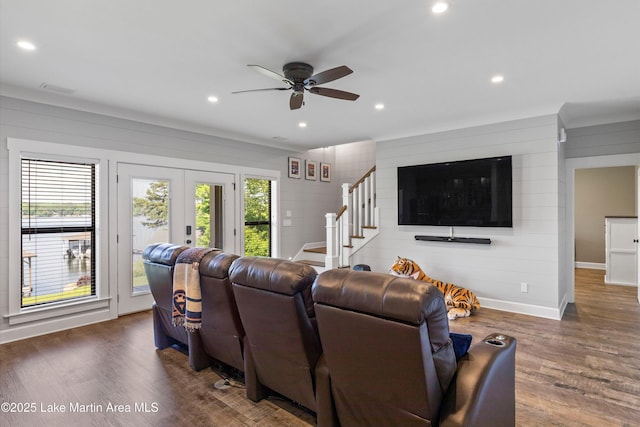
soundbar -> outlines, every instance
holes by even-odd
[[[422,241],[447,242],[460,243],[483,244],[491,244],[491,239],[487,238],[456,237],[442,236],[416,235],[415,236],[415,240]]]

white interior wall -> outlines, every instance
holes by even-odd
[[[567,130],[566,153],[566,159],[573,158],[593,157],[619,154],[628,154],[640,152],[640,120],[630,121],[570,129]]]
[[[398,255],[414,259],[431,277],[469,288],[477,294],[484,306],[554,318],[559,318],[562,311],[559,278],[564,276],[559,267],[561,252],[560,234],[563,229],[563,192],[559,175],[563,156],[559,151],[557,140],[558,122],[555,115],[527,119],[381,142],[377,143],[377,198],[381,219],[380,235],[358,253],[354,262],[369,264],[374,271],[387,271]],[[455,227],[455,235],[462,237],[487,237],[492,239],[492,245],[484,245],[415,241],[414,235],[448,235],[449,227],[397,226],[397,167],[401,166],[499,156],[513,155],[513,228],[489,228]],[[528,283],[528,293],[521,292],[521,282]]]
[[[331,182],[320,181],[318,169],[318,178],[314,181],[306,180],[304,176],[300,179],[287,179],[291,191],[281,196],[283,200],[287,200],[292,208],[287,211],[283,211],[283,221],[289,220],[293,224],[303,224],[307,226],[302,229],[298,228],[290,237],[288,246],[293,252],[284,252],[281,257],[286,258],[292,257],[306,243],[324,242],[326,240],[325,213],[336,213],[341,205],[341,183],[353,184],[365,174],[376,162],[376,145],[374,141],[368,140],[359,142],[320,148],[296,154],[295,157],[300,158],[303,164],[308,160],[315,161],[319,169],[321,163],[329,163],[331,167]],[[283,233],[289,233],[289,227],[282,227]],[[290,213],[290,217],[285,216]]]
[[[564,206],[565,197],[572,198],[572,175],[575,168],[609,166],[628,164],[624,156],[614,156],[613,164],[608,154],[640,153],[640,121],[627,122],[569,130],[566,146],[556,146],[557,121],[555,116],[547,116],[376,143],[369,141],[297,153],[189,132],[5,97],[0,97],[0,255],[0,271],[8,272],[8,201],[9,197],[6,140],[10,137],[124,151],[250,167],[271,168],[281,172],[281,219],[290,209],[292,226],[282,228],[281,257],[292,256],[304,242],[324,240],[324,228],[309,227],[309,221],[322,223],[323,214],[332,210],[340,183],[356,179],[375,162],[378,169],[378,203],[381,208],[382,226],[380,236],[356,256],[355,263],[368,263],[377,271],[386,271],[397,255],[412,257],[433,277],[467,286],[478,294],[484,306],[554,317],[561,313],[564,300],[573,298],[573,257],[559,234],[572,239],[572,206]],[[396,213],[396,168],[404,165],[505,155],[514,155],[514,229],[455,228],[456,236],[491,237],[494,243],[488,247],[420,242],[413,240],[415,234],[447,234],[448,230],[432,227],[398,227]],[[291,156],[332,163],[332,183],[287,179],[287,157]],[[8,279],[0,277],[0,313],[7,314]],[[529,284],[529,293],[520,293],[520,284],[523,280]],[[8,327],[5,319],[0,321],[0,334]],[[569,158],[567,172],[563,172],[565,157]]]
[[[574,277],[575,253],[574,249],[575,233],[575,215],[579,215],[574,206],[575,170],[581,169],[640,165],[640,120],[623,122],[577,128],[567,130],[567,138],[565,150],[566,161],[565,166],[566,210],[565,246],[564,269],[566,277],[564,281],[567,285],[567,295],[570,302],[574,301]]]
[[[300,158],[304,167],[306,161],[316,161],[318,170],[316,180],[306,180],[304,169],[299,179],[288,178],[285,172],[282,179],[286,185],[286,190],[281,193],[281,200],[284,206],[289,206],[282,209],[282,219],[281,224],[292,224],[282,227],[282,234],[288,242],[281,252],[281,257],[285,259],[292,258],[305,243],[322,242],[326,239],[325,234],[325,213],[335,211],[335,196],[339,191],[339,186],[334,174],[336,170],[335,159],[335,147],[328,147],[297,153],[292,157]],[[331,164],[332,172],[332,179],[328,182],[320,180],[320,162]]]
[[[376,143],[371,140],[362,141],[335,146],[335,178],[339,187],[335,195],[335,213],[342,204],[342,184],[346,183],[352,185],[356,183],[361,178],[376,164]]]
[[[353,184],[359,179],[376,164],[376,143],[370,139],[366,141],[357,142],[335,146],[336,156],[335,165],[336,163],[336,178],[339,184],[346,183]]]
[[[312,231],[306,220],[317,212],[324,212],[333,207],[334,193],[330,192],[325,197],[323,189],[334,184],[287,179],[287,157],[296,154],[289,151],[154,125],[0,96],[0,341],[21,338],[20,334],[10,330],[6,316],[9,312],[8,288],[11,284],[8,277],[9,249],[9,226],[8,222],[9,192],[19,189],[9,189],[7,138],[48,142],[68,145],[160,156],[172,159],[181,159],[237,166],[237,172],[252,168],[280,171],[280,217],[289,210],[296,215],[300,214],[300,220],[292,221],[291,227],[281,227],[281,257],[293,256],[311,232],[324,238],[324,229],[321,215],[319,231]],[[76,326],[109,318],[109,311],[102,313],[93,312],[77,319],[66,319]],[[43,332],[57,330],[51,322],[41,322]],[[27,333],[33,336],[38,325]]]
[[[561,317],[567,304],[573,301],[572,294],[568,291],[574,287],[568,285],[565,280],[567,267],[566,259],[566,248],[569,244],[566,240],[566,184],[565,180],[566,174],[566,134],[562,135],[561,129],[565,129],[560,116],[556,116],[557,154],[557,161],[558,195],[557,199],[558,207],[557,211],[558,227],[557,240],[558,238],[558,256],[556,274],[556,279],[558,284],[557,297],[559,304],[559,316]]]

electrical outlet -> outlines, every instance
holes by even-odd
[[[528,292],[528,284],[525,282],[521,282],[521,292],[526,293]]]

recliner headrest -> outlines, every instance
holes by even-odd
[[[402,278],[382,273],[359,271],[354,271],[346,269],[333,269],[321,273],[317,278],[312,289],[313,300],[317,303],[374,315],[417,325],[434,315],[446,315],[444,308],[442,293],[434,286],[426,282],[407,278]]]
[[[174,244],[170,243],[159,243],[148,245],[144,250],[142,256],[145,261],[172,266],[174,265],[179,254],[190,247],[187,246]]]
[[[261,289],[288,295],[294,295],[310,288],[318,273],[311,266],[299,263],[274,258],[258,257],[242,257],[234,261],[231,267],[229,274],[231,282],[245,286]]]
[[[219,279],[224,279],[228,277],[231,264],[240,256],[233,254],[225,253],[218,250],[215,250],[204,256],[199,265],[199,271],[201,275],[207,276]]]

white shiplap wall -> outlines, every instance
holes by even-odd
[[[566,158],[596,157],[600,156],[622,154],[630,154],[640,152],[640,120],[631,121],[590,126],[571,129],[567,129]]]
[[[455,283],[473,290],[485,306],[555,318],[560,317],[561,291],[559,278],[563,276],[559,264],[561,244],[559,237],[563,227],[563,194],[559,175],[563,154],[558,147],[557,139],[558,121],[555,115],[540,117],[381,142],[377,143],[377,195],[381,218],[380,235],[357,255],[354,263],[370,264],[374,271],[386,271],[398,256],[411,258],[420,264],[428,275],[437,279]],[[499,156],[513,155],[513,228],[489,228],[455,227],[455,235],[462,237],[487,237],[492,239],[492,245],[464,244],[414,241],[414,234],[448,235],[449,227],[397,226],[397,167],[401,166]],[[521,282],[528,282],[528,293],[521,293]]]
[[[0,97],[0,342],[17,339],[102,320],[109,318],[109,312],[92,312],[86,315],[29,324],[25,326],[9,326],[9,280],[8,275],[9,249],[8,201],[10,191],[18,191],[8,187],[8,161],[7,138],[38,141],[132,153],[131,159],[150,154],[171,159],[216,163],[241,174],[257,170],[280,171],[280,214],[290,210],[298,216],[290,227],[281,227],[281,257],[285,258],[296,253],[301,244],[311,240],[324,239],[323,213],[334,208],[335,191],[331,189],[332,184],[291,179],[287,178],[287,157],[295,154],[290,151],[145,123],[7,97]],[[318,216],[318,229],[309,227],[307,222],[314,215]],[[329,150],[327,160],[333,162],[333,151]],[[298,157],[306,158],[308,153],[297,153]]]
[[[336,151],[336,158],[335,162],[336,168],[335,178],[339,184],[346,183],[353,184],[358,180],[376,164],[376,143],[371,140],[339,145],[334,147]]]
[[[375,164],[376,156],[376,143],[370,140],[329,147],[320,148],[296,154],[303,162],[307,160],[316,161],[318,169],[322,162],[329,163],[331,167],[331,182],[321,182],[318,175],[317,181],[310,181],[303,178],[299,180],[286,179],[291,191],[283,193],[280,198],[292,208],[282,212],[283,220],[290,220],[292,224],[304,224],[304,227],[296,227],[291,234],[289,227],[282,227],[282,235],[289,235],[287,248],[294,253],[284,251],[281,257],[286,258],[292,257],[303,244],[321,242],[325,241],[326,221],[325,217],[326,213],[336,213],[341,205],[341,184],[346,182],[352,184],[360,178]],[[285,216],[291,212],[291,217]]]
[[[564,259],[566,292],[568,301],[572,302],[574,298],[574,269],[575,257],[574,244],[575,238],[574,227],[575,217],[581,214],[574,207],[575,177],[576,170],[581,169],[626,166],[640,167],[640,120],[629,121],[582,127],[567,130],[567,139],[565,149],[565,174],[564,186],[566,190],[566,217]]]
[[[329,182],[319,180],[320,162],[325,162],[332,165],[332,175],[336,170],[334,163],[335,159],[335,147],[327,147],[294,154],[294,157],[300,158],[302,165],[306,168],[306,161],[315,161],[317,165],[317,180],[305,180],[305,170],[301,171],[303,176],[299,179],[288,178],[285,172],[282,179],[287,189],[281,193],[281,198],[284,208],[281,212],[283,221],[291,222],[291,226],[285,226],[281,228],[283,238],[286,238],[287,244],[283,249],[281,257],[287,259],[293,257],[306,243],[319,242],[325,241],[325,212],[335,211],[335,200],[339,190],[337,179],[333,179]]]

